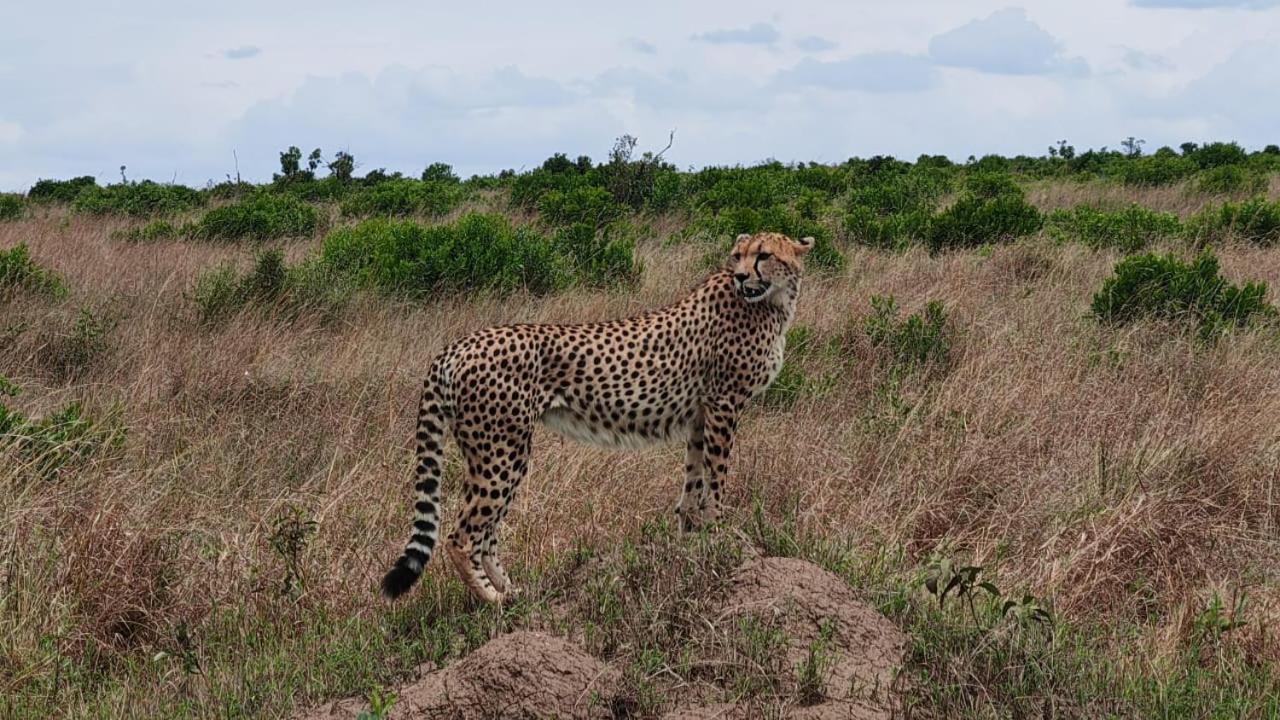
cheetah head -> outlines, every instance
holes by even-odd
[[[744,233],[737,237],[731,254],[729,268],[733,275],[734,286],[747,302],[757,302],[776,297],[786,297],[788,293],[780,291],[794,287],[803,269],[802,256],[810,250],[814,243],[814,238],[809,236],[795,241],[782,233],[763,232],[754,234]]]

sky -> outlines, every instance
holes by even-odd
[[[286,146],[352,152],[362,173],[379,167],[417,175],[429,162],[448,162],[462,175],[533,167],[555,152],[604,158],[617,135],[637,136],[640,149],[660,150],[675,131],[667,159],[684,168],[767,160],[839,162],[852,156],[944,154],[958,160],[989,153],[1037,155],[1064,138],[1078,148],[1112,146],[1131,135],[1147,140],[1147,149],[1188,141],[1235,140],[1253,149],[1280,140],[1280,0],[1025,0],[1014,4],[960,0],[843,1],[651,0],[645,3],[382,0],[222,0],[213,4],[162,0],[47,0],[8,8],[0,25],[0,190],[23,191],[37,179],[89,174],[106,183],[126,176],[201,186],[239,172],[246,180],[268,180]]]

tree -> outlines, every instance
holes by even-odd
[[[338,151],[335,155],[335,159],[327,165],[332,177],[336,178],[339,182],[346,182],[351,180],[355,169],[355,162],[354,158],[351,154],[344,151]]]
[[[421,176],[422,181],[432,181],[450,183],[456,183],[460,181],[449,164],[441,162],[436,162],[429,165],[425,168]]]
[[[291,179],[298,175],[300,171],[300,165],[302,154],[300,149],[295,146],[291,146],[285,151],[280,153],[281,175],[285,178]]]
[[[1139,139],[1129,135],[1122,143],[1122,147],[1127,156],[1133,158],[1141,156],[1142,152],[1142,147],[1145,143],[1145,139]]]

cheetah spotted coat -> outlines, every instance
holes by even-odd
[[[681,302],[633,318],[579,325],[515,325],[485,329],[451,344],[433,361],[424,384],[418,415],[415,519],[410,542],[382,583],[385,595],[395,598],[408,590],[421,574],[438,542],[444,432],[450,427],[468,468],[464,497],[455,531],[448,537],[446,552],[472,593],[485,602],[500,602],[511,584],[496,555],[496,529],[508,511],[526,473],[535,422],[580,441],[612,448],[634,448],[681,438],[687,442],[685,482],[675,511],[684,532],[717,518],[738,416],[747,401],[770,385],[782,366],[785,335],[794,313],[800,283],[801,257],[812,245],[812,237],[797,241],[775,233],[738,236],[728,267],[711,275]]]

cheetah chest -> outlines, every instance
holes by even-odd
[[[771,345],[766,356],[763,371],[757,378],[751,389],[751,394],[754,398],[764,392],[774,381],[780,373],[784,363],[786,339],[786,334],[782,331]]]

